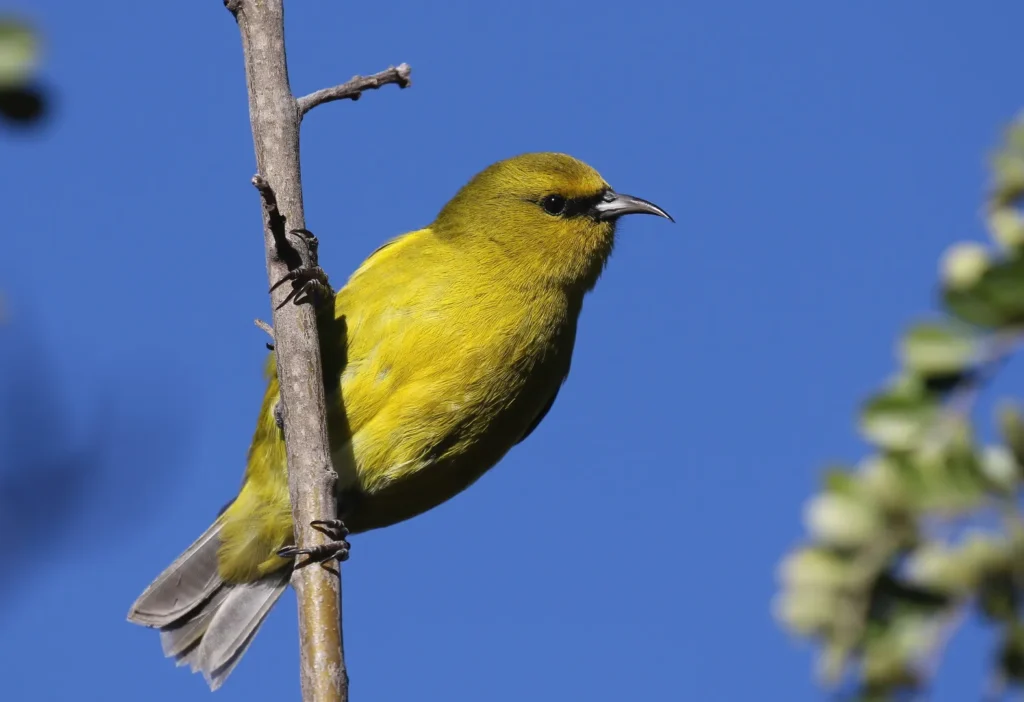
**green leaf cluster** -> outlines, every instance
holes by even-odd
[[[978,393],[1016,348],[1024,329],[1024,223],[1019,208],[1024,192],[1024,117],[1011,127],[1002,147],[992,160],[993,181],[984,213],[994,246],[966,243],[954,245],[942,260],[940,294],[943,315],[911,325],[898,342],[899,369],[893,378],[863,404],[858,421],[860,432],[874,451],[856,466],[827,470],[822,491],[808,502],[805,515],[808,539],[784,558],[779,569],[780,590],[775,600],[775,616],[794,634],[817,641],[821,674],[830,685],[847,684],[864,700],[902,699],[927,687],[944,644],[957,624],[970,614],[991,624],[999,639],[990,686],[1024,685],[1024,523],[1018,507],[1024,480],[1024,414],[1006,402],[997,413],[998,441],[986,446],[977,441],[969,415]]]

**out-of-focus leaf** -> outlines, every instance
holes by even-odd
[[[878,514],[861,500],[848,496],[832,494],[824,494],[813,498],[807,505],[805,512],[806,525],[813,538],[824,544],[841,548],[850,548],[859,546],[875,538],[883,527]]]
[[[858,490],[858,482],[854,473],[846,468],[837,466],[832,468],[826,469],[824,475],[824,487],[827,492],[840,495],[855,495]]]
[[[876,396],[867,402],[862,411],[860,421],[860,430],[867,439],[881,448],[897,451],[910,449],[920,440],[930,423],[935,419],[938,409],[937,404],[926,397],[917,397],[887,393]]]
[[[931,619],[908,613],[900,613],[887,622],[887,626],[874,629],[875,634],[866,642],[863,658],[863,679],[868,687],[876,689],[882,688],[894,691],[915,688],[921,683],[916,668],[917,660],[933,648],[936,642],[937,628]]]
[[[964,322],[986,328],[998,327],[1006,321],[1005,312],[991,299],[989,290],[984,287],[983,279],[993,264],[990,252],[983,245],[973,242],[963,242],[951,246],[944,255],[940,266],[942,302],[948,313]]]
[[[35,65],[38,58],[38,44],[34,33],[26,26],[16,21],[9,19],[0,19],[0,87],[18,85],[26,81],[35,69]]]
[[[941,278],[945,286],[951,289],[963,290],[971,287],[977,283],[991,264],[991,256],[987,248],[975,242],[961,242],[950,247],[943,256],[940,266]]]
[[[921,323],[911,328],[903,337],[900,349],[902,360],[907,368],[924,376],[949,374],[961,372],[973,363],[977,354],[978,343],[975,335],[970,329],[949,323]]]
[[[994,240],[1005,249],[1012,251],[1019,251],[1024,248],[1024,219],[1012,207],[997,207],[988,215],[988,226]]]
[[[947,287],[942,290],[942,302],[947,311],[956,318],[964,322],[988,329],[997,328],[1005,324],[1007,320],[1005,315],[999,307],[981,291],[974,288],[959,288]]]
[[[1018,466],[1012,453],[1005,446],[986,446],[980,457],[979,466],[984,477],[998,490],[1007,494],[1012,494],[1019,484],[1019,475]]]
[[[784,559],[779,568],[779,579],[786,590],[833,589],[842,586],[848,575],[849,569],[848,561],[834,552],[818,547],[806,547],[792,553]]]
[[[991,267],[984,275],[979,284],[980,292],[986,296],[999,310],[1002,316],[1004,325],[1024,320],[1024,260],[1014,259],[1001,262]]]
[[[1019,118],[1006,132],[1003,149],[992,157],[991,163],[994,179],[994,185],[992,195],[992,201],[997,207],[1011,204],[1017,199],[1024,195],[1024,128]]]
[[[836,596],[828,591],[799,590],[797,591],[785,591],[776,597],[773,607],[775,617],[794,633],[806,636],[821,634],[828,629],[832,621],[837,602]]]
[[[966,595],[974,586],[977,580],[975,571],[963,567],[962,558],[958,558],[958,553],[941,542],[929,542],[914,552],[907,562],[907,574],[912,581],[921,585],[957,595]]]
[[[975,449],[971,435],[971,426],[963,417],[950,418],[945,454],[945,472],[948,477],[948,490],[971,497],[982,496],[989,484],[981,463],[981,458]]]
[[[906,457],[918,478],[916,500],[919,509],[939,511],[948,515],[963,513],[980,506],[990,495],[991,483],[984,475],[970,435],[970,426],[963,418],[956,415],[945,415],[940,430],[942,435],[940,441],[930,443]]]
[[[964,322],[988,328],[1001,327],[1024,323],[1024,260],[1016,258],[993,263],[989,260],[983,267],[980,260],[981,253],[972,246],[964,249],[962,261],[953,273],[948,273],[943,293],[943,300],[948,312]]]
[[[1008,568],[1012,559],[1010,546],[1006,539],[1000,536],[980,531],[972,531],[965,536],[957,551],[956,556],[960,568],[977,573],[979,577],[991,572]]]
[[[858,474],[860,479],[858,484],[863,494],[889,512],[905,512],[912,502],[912,492],[917,474],[911,474],[911,469],[905,465],[908,461],[887,455],[885,456],[873,456],[861,462]]]
[[[1010,545],[1004,538],[982,533],[971,533],[959,547],[952,547],[937,541],[927,543],[913,553],[907,563],[907,572],[911,581],[925,587],[960,598],[968,597],[993,573],[1004,571],[1011,565]]]
[[[1024,192],[1024,161],[1018,153],[1004,152],[993,157],[992,163],[995,185],[993,196],[993,201],[996,206],[1005,206],[1010,204]]]

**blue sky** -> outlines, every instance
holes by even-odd
[[[396,0],[382,4],[289,2],[288,32],[293,89],[300,94],[406,60],[415,84],[316,109],[303,124],[302,155],[307,223],[321,238],[321,263],[339,283],[383,240],[427,223],[466,179],[495,160],[525,151],[562,150],[590,162],[618,189],[648,198],[672,212],[678,225],[646,217],[625,221],[611,265],[584,309],[571,378],[542,427],[469,491],[423,517],[353,539],[353,558],[344,570],[345,635],[354,699],[545,700],[822,699],[812,679],[811,650],[780,631],[769,614],[777,559],[802,537],[801,510],[825,462],[862,453],[852,425],[856,403],[891,371],[895,336],[906,321],[931,307],[938,256],[954,240],[984,237],[978,214],[986,176],[984,157],[1024,100],[1020,87],[1022,7],[1013,2],[787,3],[604,2],[424,3]],[[4,536],[15,548],[0,601],[0,654],[5,699],[205,700],[204,681],[162,659],[156,635],[123,619],[132,600],[207,524],[237,488],[263,387],[264,336],[250,321],[269,314],[239,34],[221,3],[85,3],[21,0],[14,5],[41,28],[47,41],[43,77],[56,95],[52,120],[34,133],[0,132],[0,187],[6,203],[0,277],[12,322],[0,332],[1,379],[11,399],[0,442],[30,444],[31,466],[60,464],[68,450],[96,451],[103,470],[53,485]],[[290,593],[275,610],[218,700],[298,699],[295,604]],[[977,698],[988,642],[970,630],[954,643],[936,701]]]

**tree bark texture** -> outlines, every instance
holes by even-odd
[[[299,151],[300,111],[289,84],[284,39],[284,0],[227,0],[225,4],[237,20],[243,46],[251,121],[258,175],[254,180],[264,200],[264,238],[268,279],[272,285],[296,267],[316,263],[304,240],[287,232],[304,227]],[[283,415],[291,502],[297,546],[308,547],[324,542],[327,538],[308,526],[313,519],[336,519],[335,478],[330,456],[320,355],[313,305],[281,303],[292,289],[286,284],[272,293],[274,339]],[[340,574],[315,566],[296,569],[291,580],[298,600],[301,690],[304,702],[348,702],[348,680],[343,653]]]

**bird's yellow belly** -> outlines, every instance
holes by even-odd
[[[467,488],[497,462],[502,455],[476,450],[461,455],[443,459],[403,477],[374,492],[360,492],[342,496],[340,508],[346,512],[345,524],[355,533],[391,525],[418,515],[443,503]]]
[[[464,405],[451,409],[453,421],[447,422],[436,414],[445,403],[437,403],[419,425],[437,427],[435,435],[422,437],[419,450],[411,456],[404,451],[409,443],[407,434],[392,450],[381,454],[379,445],[372,451],[355,450],[359,487],[348,495],[341,494],[340,510],[345,513],[346,524],[354,533],[387,526],[410,518],[436,507],[464,490],[491,468],[520,440],[557,391],[568,370],[571,345],[563,351],[550,351],[542,361],[518,372],[506,372],[500,392],[490,392],[469,411]],[[360,460],[363,453],[372,454],[372,460]],[[389,472],[387,479],[382,479],[382,472]]]

